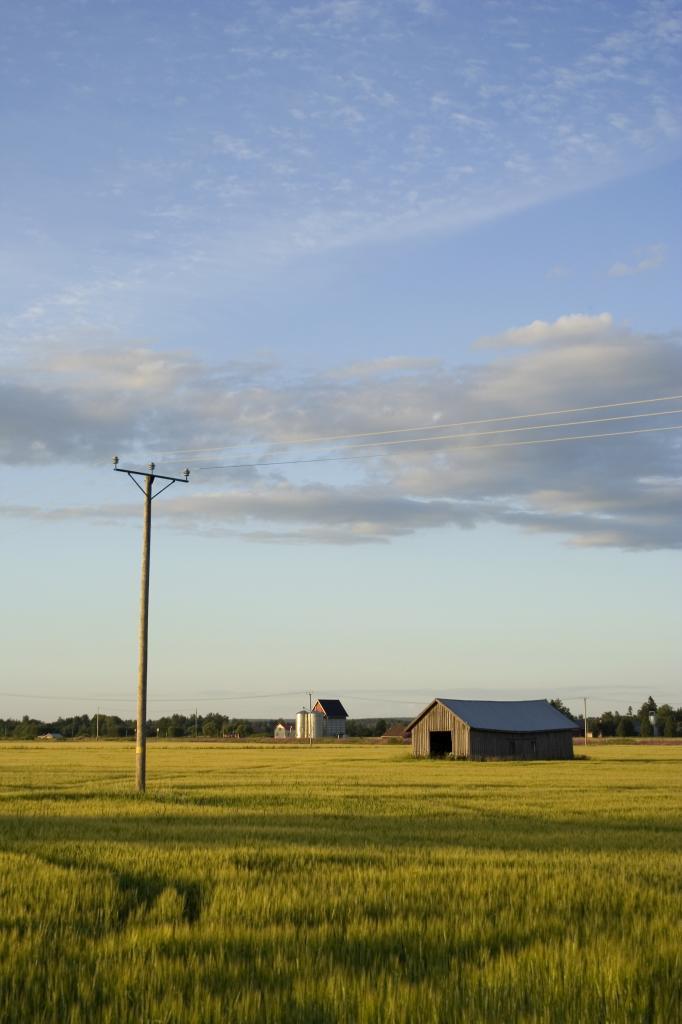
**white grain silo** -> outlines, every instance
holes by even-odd
[[[311,711],[307,713],[307,737],[311,739],[321,739],[324,735],[324,715],[317,711]]]
[[[296,739],[304,739],[308,737],[307,725],[308,711],[302,708],[296,715]]]

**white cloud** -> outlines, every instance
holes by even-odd
[[[475,343],[476,348],[500,348],[546,344],[584,337],[594,338],[610,333],[613,327],[612,315],[607,312],[596,315],[574,314],[562,316],[552,323],[540,320],[536,320],[527,325],[509,329],[497,335],[480,337]]]
[[[613,277],[622,277],[635,275],[649,270],[656,269],[664,263],[666,249],[663,244],[659,243],[647,247],[642,253],[641,257],[637,262],[628,264],[629,263],[620,262],[613,264],[608,271],[608,276]]]

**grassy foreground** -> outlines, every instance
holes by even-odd
[[[133,746],[114,743],[0,743],[0,1021],[73,1024],[265,1022],[369,1024],[471,1022],[669,1022],[682,1019],[682,748],[617,746],[588,749],[589,759],[563,763],[416,762],[402,747],[324,745],[314,748],[201,745],[156,742],[150,745],[149,793],[142,799],[132,795]]]

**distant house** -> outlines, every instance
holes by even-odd
[[[49,732],[44,734],[39,735],[35,738],[42,740],[53,741],[60,741],[64,740],[64,736],[57,732]]]
[[[384,734],[380,738],[387,741],[394,741],[398,740],[403,741],[409,741],[410,737],[407,726],[403,723],[396,723],[388,728]]]
[[[312,711],[322,714],[323,718],[323,734],[326,736],[337,737],[346,735],[346,721],[348,715],[340,700],[336,699],[319,699],[315,705]]]
[[[484,701],[436,698],[406,727],[411,736],[414,757],[422,757],[451,755],[467,759],[501,758],[506,759],[571,759],[573,755],[572,739],[575,723],[544,700],[514,701]]]
[[[279,720],[275,726],[274,731],[274,739],[285,739],[292,738],[295,734],[295,726],[293,722]]]

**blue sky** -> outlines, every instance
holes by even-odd
[[[140,508],[135,491],[108,469],[112,453],[137,466],[153,457],[167,470],[191,465],[192,482],[155,503],[150,699],[256,715],[294,714],[305,689],[344,698],[352,715],[412,713],[432,695],[591,697],[595,709],[638,703],[651,692],[679,705],[680,435],[676,430],[536,446],[461,450],[462,440],[360,449],[374,437],[306,444],[308,438],[468,423],[441,433],[481,432],[475,421],[681,395],[679,11],[677,3],[447,3],[430,0],[217,3],[55,2],[46,6],[28,2],[8,10],[0,53],[3,88],[2,220],[2,436],[5,567],[17,584],[4,594],[5,665],[4,712],[48,715],[82,706],[132,711]],[[648,413],[602,426],[552,428],[556,415],[533,420],[543,432],[475,437],[476,444],[682,424],[680,401],[564,415],[562,421]],[[227,471],[206,466],[371,454],[368,459]]]

